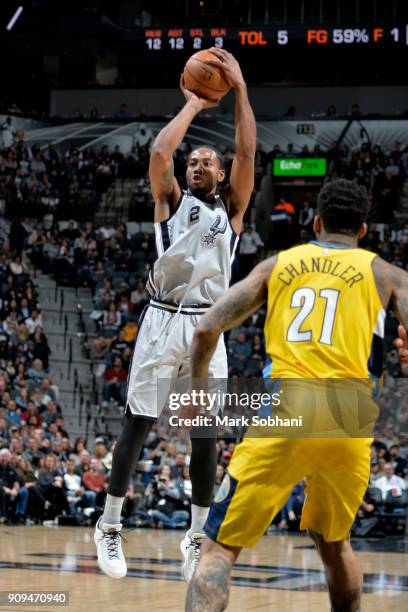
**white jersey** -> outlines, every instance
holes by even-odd
[[[217,194],[211,204],[197,198],[188,191],[182,193],[178,207],[168,220],[155,224],[157,257],[149,276],[147,288],[152,298],[159,301],[179,305],[211,305],[229,288],[231,267],[238,241],[238,237],[230,225],[227,210],[221,198]]]

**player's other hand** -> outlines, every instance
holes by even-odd
[[[209,64],[217,67],[222,70],[230,86],[234,88],[245,85],[245,82],[239,63],[232,54],[223,49],[213,47],[208,50],[215,56],[214,60],[208,61]]]
[[[398,325],[398,338],[394,342],[396,349],[397,347],[398,358],[401,364],[408,366],[408,336],[407,329],[402,325]]]
[[[190,102],[196,106],[198,112],[208,109],[215,108],[219,105],[219,101],[212,101],[198,96],[194,93],[189,90],[185,87],[184,82],[183,75],[181,75],[180,80],[180,88],[186,100]]]

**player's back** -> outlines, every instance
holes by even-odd
[[[278,378],[367,378],[370,372],[376,374],[379,366],[375,362],[382,358],[381,338],[384,334],[385,313],[376,286],[371,264],[376,255],[365,250],[332,243],[321,243],[316,241],[284,251],[279,254],[268,284],[268,305],[265,326],[266,349],[271,359],[271,376]]]

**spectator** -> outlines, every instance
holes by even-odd
[[[230,366],[234,367],[237,371],[241,372],[244,370],[246,363],[252,352],[251,345],[244,332],[239,332],[235,339],[230,340],[228,344],[228,349],[230,358],[229,360]]]
[[[16,515],[18,518],[18,522],[29,524],[43,520],[44,516],[50,505],[43,497],[40,492],[37,485],[37,479],[35,475],[35,470],[24,455],[18,455],[16,461],[16,466],[15,470],[20,484],[18,503],[16,509]]]
[[[361,115],[360,105],[358,103],[354,103],[351,108],[351,116],[356,117],[360,117]]]
[[[75,473],[75,463],[71,458],[66,463],[66,470],[64,476],[64,483],[66,490],[67,500],[70,505],[70,510],[71,514],[75,514],[77,510],[78,505],[95,508],[96,495],[95,491],[91,490],[85,491],[81,483],[81,477]]]
[[[299,226],[300,230],[304,229],[309,239],[313,234],[314,210],[307,199],[303,201],[299,215]]]
[[[75,473],[81,476],[82,477],[86,471],[87,472],[90,468],[91,460],[91,456],[89,452],[85,449],[84,449],[80,451],[79,456],[79,464],[78,462],[75,468]]]
[[[20,487],[17,474],[10,464],[12,456],[8,449],[1,449],[0,452],[0,523],[4,523],[7,519],[11,519],[13,511],[12,509],[17,502]]]
[[[328,107],[327,112],[326,114],[328,118],[333,118],[337,117],[337,110],[335,105],[334,104],[330,104]]]
[[[213,497],[215,497],[219,489],[224,478],[225,473],[224,466],[220,464],[218,464],[217,463],[215,480],[213,492]]]
[[[254,229],[252,225],[248,225],[241,236],[239,254],[240,252],[240,260],[241,276],[246,277],[256,264],[259,258],[259,248],[265,246],[259,235]]]
[[[186,528],[189,517],[189,512],[182,508],[183,504],[182,493],[171,478],[171,471],[169,465],[164,465],[160,468],[158,477],[154,480],[153,485],[146,490],[153,493],[155,499],[153,509],[148,512],[152,520],[158,527],[177,528]]]
[[[379,478],[375,480],[375,487],[381,490],[383,500],[385,501],[389,492],[391,492],[392,496],[395,497],[401,496],[403,491],[407,490],[407,485],[404,479],[394,474],[394,469],[391,463],[386,463],[384,466],[384,475]]]
[[[17,406],[15,401],[11,399],[7,402],[7,410],[5,414],[6,419],[9,426],[13,425],[20,425],[22,419],[21,418],[21,414],[20,409],[17,409]]]
[[[41,494],[50,504],[48,510],[50,515],[54,518],[58,515],[64,513],[69,514],[69,506],[63,485],[63,472],[59,469],[56,456],[50,452],[42,461],[42,466],[38,474],[38,487]]]
[[[34,333],[36,328],[38,327],[43,328],[43,321],[41,313],[35,308],[31,311],[31,316],[25,320],[27,327],[30,335]]]
[[[120,119],[129,119],[131,116],[130,111],[129,113],[128,107],[126,103],[122,103],[120,106],[119,111],[115,114],[115,118]]]
[[[14,131],[12,125],[12,117],[7,117],[5,122],[1,126],[2,141],[3,149],[8,149],[13,145],[14,137]]]
[[[131,295],[130,300],[136,312],[141,312],[148,301],[149,297],[144,285],[143,281],[139,278],[136,282],[136,287],[134,291],[132,291]]]
[[[48,427],[51,423],[55,422],[58,415],[58,409],[57,404],[54,400],[50,400],[47,404],[45,411],[42,414],[44,420]]]
[[[106,487],[105,476],[99,460],[94,458],[90,463],[89,469],[84,472],[82,476],[82,482],[85,488],[85,492],[93,492],[95,495],[95,504],[100,507],[103,506],[104,498],[106,494]]]
[[[393,444],[390,448],[390,452],[392,465],[395,475],[400,477],[405,478],[408,472],[408,462],[400,456],[400,448],[398,444]]]
[[[69,457],[71,459],[74,461],[75,467],[79,465],[81,462],[80,455],[83,450],[85,450],[85,438],[81,436],[75,440],[75,441],[73,449]]]
[[[150,150],[151,143],[153,142],[154,136],[153,132],[151,128],[147,128],[145,123],[141,123],[138,128],[139,129],[135,132],[134,139],[134,143],[139,149],[144,146],[148,146]]]
[[[183,478],[183,471],[186,465],[185,462],[185,454],[182,452],[177,452],[175,459],[175,463],[171,468],[171,477],[175,479],[179,478]]]
[[[31,367],[27,371],[27,377],[32,380],[36,384],[41,384],[43,380],[47,377],[47,374],[44,370],[42,360],[37,358],[33,362]]]

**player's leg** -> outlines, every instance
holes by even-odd
[[[200,548],[205,536],[204,531],[204,526],[208,516],[213,495],[217,462],[216,444],[217,438],[217,429],[215,425],[211,427],[195,428],[190,432],[191,444],[191,456],[189,470],[192,487],[191,514],[191,525],[180,545],[180,548],[184,558],[183,573],[185,580],[189,582],[197,565],[200,553]],[[211,378],[209,382],[209,391],[217,392],[222,386],[227,377],[227,357],[223,338],[221,338],[210,364],[209,373]],[[190,361],[188,356],[182,366],[179,373],[178,386],[182,389],[188,390],[190,383]],[[193,317],[185,317],[185,324],[189,328],[186,337],[192,336],[196,323]]]
[[[191,525],[180,545],[184,560],[182,569],[185,580],[189,582],[197,566],[200,555],[201,545],[205,538],[204,527],[210,508],[214,486],[217,461],[216,450],[216,437],[207,438],[201,437],[196,437],[197,432],[193,431],[191,437],[191,456],[189,468],[189,472],[192,485],[191,514]]]
[[[356,556],[352,549],[349,537],[345,540],[334,542],[326,542],[321,534],[309,530],[309,533],[315,543],[318,552],[324,564],[332,609],[332,612],[359,612],[363,580],[362,572]]]
[[[191,456],[189,468],[189,472],[192,485],[191,514],[191,526],[188,532],[190,536],[194,533],[203,533],[203,528],[208,516],[213,493],[216,471],[217,460],[216,443],[216,431],[211,435],[211,431],[205,432],[210,437],[197,437],[200,433],[194,430],[191,433]]]
[[[246,437],[236,448],[232,458],[226,475],[213,502],[204,530],[208,537],[203,544],[199,562],[190,584],[185,610],[191,611],[224,610],[228,601],[229,577],[231,569],[241,549],[254,546],[286,501],[295,483],[301,479],[304,462],[296,452],[296,440]],[[282,460],[284,456],[287,469],[282,470]],[[254,520],[254,509],[256,509],[256,520]]]
[[[131,475],[135,470],[140,454],[141,450],[154,421],[151,419],[145,419],[132,414],[129,409],[127,409],[121,433],[115,446],[112,461],[112,467],[105,506],[101,521],[108,523],[120,523],[122,506],[126,493]]]
[[[202,429],[202,438],[198,429],[193,429],[190,434],[191,438],[192,450],[190,465],[190,476],[192,483],[192,505],[191,509],[192,519],[190,533],[203,532],[203,528],[207,518],[213,494],[216,473],[217,457],[216,447],[217,437],[217,427],[213,425]],[[223,391],[228,377],[228,367],[226,350],[224,340],[221,336],[209,366],[209,372],[208,391],[215,394]],[[215,405],[212,411],[213,416],[222,410],[223,406]]]
[[[185,608],[186,612],[220,612],[226,609],[229,597],[229,579],[232,568],[240,552],[241,548],[237,547],[231,547],[215,542],[207,537],[203,544],[199,563],[189,585]]]
[[[122,537],[121,532],[122,528],[121,519],[122,508],[131,475],[135,468],[144,442],[151,428],[153,421],[134,416],[127,410],[122,430],[114,450],[111,475],[103,514],[96,523],[94,539],[97,548],[98,564],[103,572],[113,578],[123,578],[127,572],[127,567],[121,544]]]
[[[350,543],[349,534],[357,512],[367,488],[370,469],[370,451],[371,439],[357,438],[353,439],[303,440],[304,452],[315,458],[314,472],[307,476],[306,499],[302,514],[301,529],[306,529],[310,532],[325,567],[332,608],[333,612],[357,612],[360,608],[360,601],[362,589],[362,573]]]
[[[166,348],[167,335],[163,331],[167,326],[172,315],[169,313],[149,308],[140,328],[132,362],[128,384],[126,413],[121,433],[114,450],[111,475],[103,514],[98,521],[95,528],[94,539],[97,548],[98,564],[102,571],[113,578],[120,578],[126,575],[127,568],[122,548],[121,524],[120,520],[125,496],[131,476],[136,466],[144,442],[153,424],[161,412],[172,374],[172,365],[161,365]],[[159,387],[157,380],[159,375],[165,379]]]

